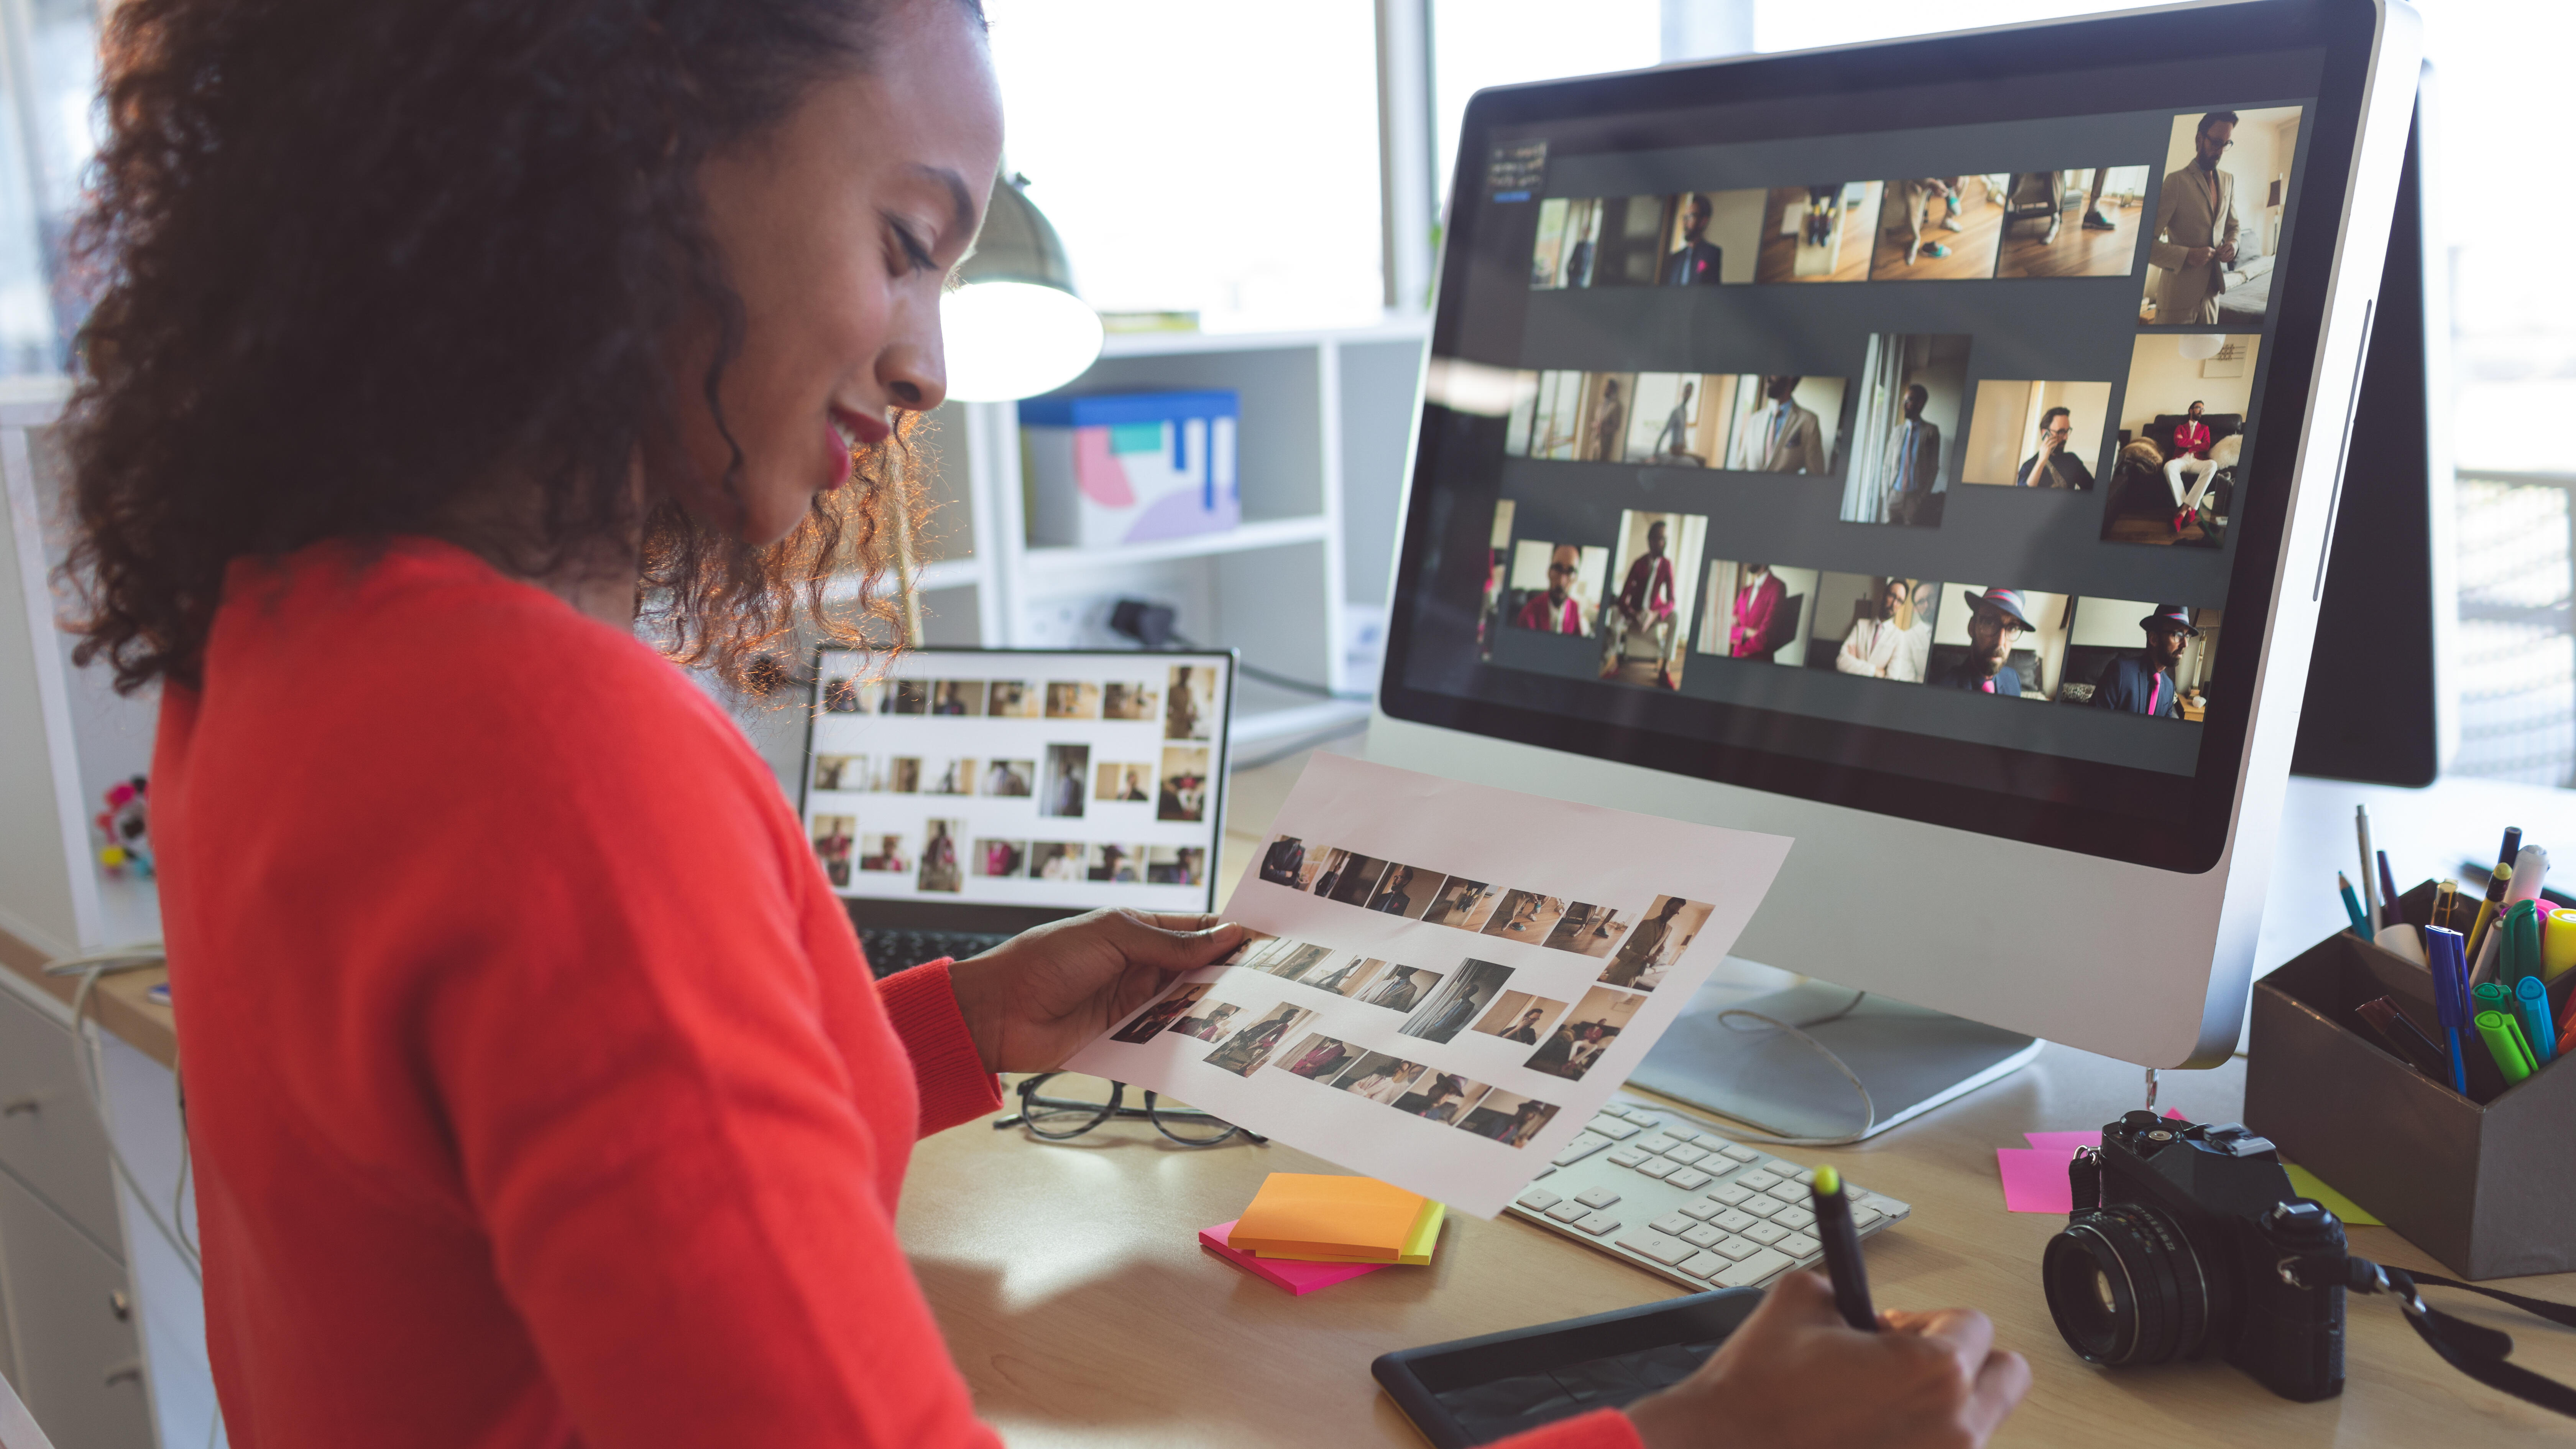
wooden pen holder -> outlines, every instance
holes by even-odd
[[[2245,1109],[2247,1125],[2279,1145],[2281,1153],[2353,1199],[2465,1280],[2576,1270],[2576,1104],[2576,1062],[2553,1061],[2519,1084],[2507,1088],[2483,1049],[2468,1041],[2470,1063],[2484,1071],[2471,1082],[2473,1101],[2422,1075],[2360,1028],[2357,1006],[2384,995],[2439,1041],[2429,971],[2346,930],[2328,938],[2257,982],[2253,992]],[[2429,881],[2403,896],[2409,918],[2424,919],[2435,887]]]

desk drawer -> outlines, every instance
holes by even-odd
[[[81,1088],[73,1039],[65,1027],[10,995],[0,991],[0,1164],[121,1261],[122,1247],[106,1141],[97,1113]]]
[[[151,1449],[155,1441],[125,1268],[99,1251],[59,1215],[8,1180],[0,1179],[0,1255],[7,1259],[7,1303],[16,1328],[23,1376],[18,1385],[29,1410],[61,1449]]]

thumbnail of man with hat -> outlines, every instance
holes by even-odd
[[[2187,638],[2199,637],[2200,631],[2190,623],[2188,608],[2179,604],[2157,604],[2153,613],[2140,621],[2147,640],[2142,652],[2115,656],[2097,679],[2091,702],[2098,707],[2167,718],[2183,718],[2179,686],[2169,673],[2179,661]]]
[[[1935,685],[2017,697],[2023,690],[2018,672],[2006,666],[2011,650],[2021,637],[2035,629],[2020,590],[1996,587],[1966,596],[1973,609],[1968,626],[1969,643],[1965,654],[1945,670],[1937,672],[1930,682]]]

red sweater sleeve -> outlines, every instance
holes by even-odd
[[[1002,1108],[997,1078],[986,1070],[957,1007],[949,975],[952,962],[944,959],[888,975],[877,989],[891,1024],[909,1054],[920,1093],[919,1135],[926,1136]]]

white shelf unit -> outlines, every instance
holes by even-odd
[[[1171,606],[1178,634],[1201,646],[1238,648],[1247,664],[1350,694],[1372,691],[1428,326],[1417,317],[1353,329],[1251,334],[1112,335],[1097,363],[1063,391],[1086,393],[1228,388],[1241,396],[1238,464],[1244,522],[1226,533],[1108,548],[1032,547],[1028,542],[1017,403],[953,403],[934,413],[928,491],[937,508],[918,550],[925,644],[995,647],[1131,648],[1106,626],[1111,605],[1125,596]],[[1238,682],[1234,742],[1242,747],[1318,735],[1365,720],[1366,701],[1324,698],[1246,680]]]

